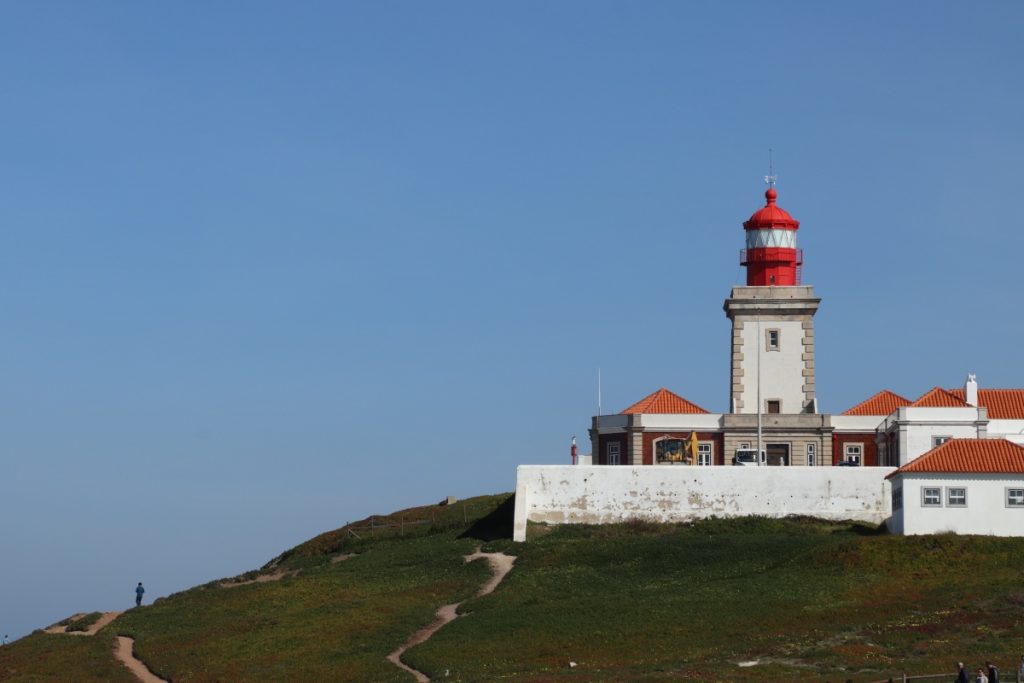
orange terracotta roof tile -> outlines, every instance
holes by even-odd
[[[882,416],[889,415],[898,408],[910,405],[911,401],[889,390],[882,390],[871,397],[842,413],[842,415],[866,416]]]
[[[967,403],[962,399],[946,390],[936,386],[932,389],[924,394],[910,405],[914,407],[969,407]]]
[[[951,439],[896,470],[887,477],[908,472],[933,473],[1024,473],[1024,448],[1004,439]]]
[[[661,388],[622,411],[622,414],[707,414],[708,411],[666,389]]]
[[[978,389],[978,401],[980,407],[986,407],[989,419],[1024,419],[1024,389]],[[952,394],[963,401],[964,398],[964,388],[948,390]]]

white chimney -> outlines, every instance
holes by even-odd
[[[964,393],[965,402],[974,407],[978,407],[978,384],[976,379],[976,375],[972,373],[967,376]]]

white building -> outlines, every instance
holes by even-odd
[[[934,448],[888,475],[891,484],[892,508],[889,528],[892,533],[909,535],[945,533],[1009,536],[1024,536],[1024,448],[1004,439],[962,439],[954,438]]]

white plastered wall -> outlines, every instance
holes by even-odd
[[[518,542],[526,539],[527,522],[604,524],[639,518],[663,522],[687,521],[711,517],[731,517],[753,515],[776,517],[803,515],[834,520],[856,520],[874,524],[883,523],[890,515],[890,487],[885,478],[894,468],[687,467],[573,466],[520,465],[517,470],[514,537]]]
[[[977,474],[926,474],[902,473],[893,478],[891,486],[903,488],[903,508],[894,513],[890,528],[891,532],[912,535],[950,532],[961,534],[1008,536],[1024,536],[1024,508],[1010,508],[1006,506],[1006,488],[1024,488],[1024,477],[1019,475]],[[963,487],[967,489],[967,507],[951,507],[947,505],[946,487]],[[938,507],[923,507],[922,502],[922,488],[936,487],[941,489],[942,505]]]
[[[988,436],[991,438],[1007,438],[1020,444],[1020,439],[1024,439],[1024,420],[1014,419],[991,419],[988,424]]]
[[[884,420],[886,416],[838,415],[830,416],[832,428],[837,432],[846,432],[867,433],[874,432]]]

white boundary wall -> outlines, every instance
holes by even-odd
[[[514,541],[526,541],[527,522],[605,524],[638,518],[664,522],[687,521],[710,517],[732,517],[752,515],[775,517],[802,515],[832,520],[854,520],[877,524],[887,521],[891,513],[890,483],[884,478],[896,468],[882,467],[799,467],[568,466],[520,465],[517,470]]]

